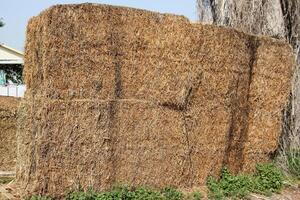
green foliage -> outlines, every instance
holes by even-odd
[[[292,149],[294,150],[290,150],[287,154],[287,162],[288,168],[292,175],[295,175],[299,180],[300,176],[300,149]]]
[[[140,187],[136,189],[132,189],[128,187],[114,187],[111,191],[107,192],[98,193],[93,191],[94,190],[90,190],[86,192],[81,191],[75,192],[70,193],[66,198],[66,200],[120,200],[132,200],[158,200],[163,199],[160,194],[161,193],[148,189],[149,188]]]
[[[255,175],[245,175],[241,174],[234,176],[229,173],[228,169],[224,168],[222,171],[220,179],[218,180],[210,176],[207,182],[207,185],[210,191],[209,196],[213,199],[224,199],[225,197],[240,198],[247,196],[251,192],[256,192],[261,193],[267,195],[274,192],[278,192],[282,189],[283,185],[283,175],[279,169],[275,165],[271,164],[261,164],[257,165]]]
[[[47,197],[35,196],[33,196],[30,198],[26,200],[51,200],[51,198]]]
[[[212,177],[209,178],[207,184],[210,191],[210,192],[209,196],[214,199],[222,199],[225,197],[236,197],[240,198],[246,196],[253,188],[253,180],[251,176],[247,175],[240,175],[234,176],[230,174],[227,168],[224,168],[222,171],[221,177],[219,181]]]
[[[274,192],[278,192],[282,189],[283,185],[284,177],[282,172],[273,164],[260,164],[256,166],[255,181],[255,190],[258,192],[265,194],[269,194]]]
[[[161,194],[159,192],[151,190],[152,189],[146,188],[141,187],[139,188],[138,188],[133,192],[134,194],[131,199],[141,200],[145,199],[146,200],[164,199],[161,196]]]
[[[182,200],[184,196],[182,192],[178,191],[175,189],[171,187],[168,187],[164,189],[163,188],[162,193],[165,198],[165,199],[172,200]]]
[[[166,188],[161,191],[156,191],[146,187],[141,187],[135,188],[124,186],[114,187],[111,191],[105,192],[96,192],[91,189],[85,192],[81,190],[74,192],[70,192],[65,198],[65,200],[200,200],[202,197],[201,193],[197,192],[194,192],[190,194],[185,195],[181,192],[173,188],[169,187]],[[28,200],[51,200],[47,198],[37,197],[33,197]]]
[[[23,66],[20,64],[10,64],[8,65],[2,65],[0,66],[0,70],[3,70],[5,72],[6,76],[6,80],[16,84],[22,84],[23,82],[22,76],[23,72]]]

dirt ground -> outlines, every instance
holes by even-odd
[[[252,200],[299,200],[300,198],[300,188],[298,187],[292,187],[284,190],[279,194],[275,194],[269,197],[264,196],[255,194],[248,195],[250,196],[245,199]]]

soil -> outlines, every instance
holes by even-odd
[[[245,199],[252,200],[296,200],[300,199],[300,191],[299,187],[291,187],[284,190],[279,194],[273,194],[272,196],[268,197],[256,194],[252,194],[248,197]]]

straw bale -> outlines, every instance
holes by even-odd
[[[243,170],[250,171],[254,169],[255,163],[266,162],[273,158],[277,149],[282,127],[282,117],[285,106],[282,102],[283,99],[287,99],[290,92],[290,79],[286,79],[286,77],[292,77],[292,71],[285,68],[288,66],[294,66],[294,56],[291,52],[290,54],[291,48],[284,43],[273,40],[262,38],[256,52],[256,60],[252,70],[253,72],[249,97],[250,110],[249,114],[248,137],[247,135],[244,151]]]
[[[188,55],[185,49],[190,41],[186,38],[189,30],[183,28],[188,25],[186,18],[159,14],[137,10],[118,8],[113,9],[108,6],[93,6],[88,10],[78,6],[65,7],[60,5],[54,9],[46,11],[39,20],[32,20],[32,24],[28,29],[28,33],[37,38],[28,41],[28,46],[44,49],[42,51],[36,50],[37,55],[28,55],[28,59],[36,61],[39,66],[37,69],[29,67],[25,71],[29,87],[36,88],[34,91],[39,95],[54,99],[90,98],[109,99],[118,96],[143,99],[146,95],[158,101],[172,101],[182,91],[178,91],[182,86],[187,75],[193,69],[188,66],[182,67]],[[125,91],[117,91],[111,90],[111,85],[119,84],[120,80],[115,80],[120,74],[120,65],[125,76],[122,81]],[[81,76],[84,71],[88,73],[91,71],[95,72],[87,77]],[[164,39],[160,37],[169,32],[175,32]],[[41,77],[44,87],[37,81],[32,81]],[[57,80],[61,75],[65,79]],[[50,57],[56,57],[56,59],[46,59]],[[124,73],[129,69],[131,73]],[[48,90],[42,90],[45,86]],[[142,66],[147,66],[143,70]],[[41,74],[40,70],[45,70]],[[177,74],[182,73],[182,77]]]
[[[180,134],[181,117],[180,113],[167,109],[162,109],[150,103],[123,100],[125,101],[107,101],[99,102],[81,101],[40,103],[38,113],[48,112],[47,117],[33,120],[34,125],[37,132],[33,155],[34,159],[28,165],[34,165],[34,169],[31,173],[30,181],[38,183],[37,191],[55,191],[64,192],[65,187],[75,189],[79,185],[93,185],[97,190],[110,188],[112,182],[128,182],[141,185],[148,184],[155,186],[167,186],[169,182],[180,181],[180,175],[185,169],[178,163],[182,162],[185,155],[184,135]],[[162,183],[161,176],[168,177]]]
[[[268,154],[272,153],[276,147],[280,128],[281,111],[286,102],[291,74],[293,67],[292,51],[289,45],[275,40],[253,36],[231,29],[208,25],[192,24],[184,17],[135,9],[91,4],[61,5],[50,8],[31,20],[28,26],[25,59],[25,80],[28,90],[20,108],[20,126],[18,137],[18,150],[17,179],[25,196],[29,194],[49,194],[53,196],[61,196],[66,190],[80,186],[86,189],[91,186],[97,190],[105,190],[115,184],[149,185],[158,188],[171,185],[181,188],[191,188],[204,184],[209,175],[217,176],[223,166],[227,166],[235,172],[252,170],[256,162],[269,160]]]
[[[10,97],[6,97],[2,96],[4,97],[0,97],[0,171],[13,171],[15,170],[16,160],[16,149],[17,143],[16,134],[17,128],[16,123],[17,115],[17,111],[19,103],[19,99],[18,98]]]

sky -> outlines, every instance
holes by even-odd
[[[2,43],[21,51],[24,51],[25,37],[26,27],[27,23],[30,18],[39,14],[40,12],[53,5],[59,4],[82,3],[90,2],[93,3],[99,3],[131,7],[145,9],[165,13],[172,13],[186,16],[192,21],[196,21],[197,17],[196,10],[196,0],[96,0],[92,1],[84,0],[83,1],[77,0],[1,0],[0,7],[0,16],[6,25],[0,29],[0,43]]]

